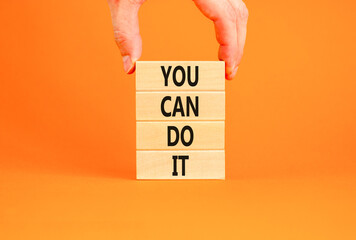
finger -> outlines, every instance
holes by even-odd
[[[135,63],[140,57],[142,53],[142,40],[139,32],[138,11],[140,7],[144,1],[122,0],[108,0],[111,12],[115,40],[123,58],[123,63],[125,72],[130,74],[134,72],[135,68]]]
[[[214,21],[215,27],[216,37],[220,45],[219,47],[218,56],[219,60],[225,61],[225,78],[231,80],[236,73],[237,69],[237,56],[238,50],[237,43],[236,39],[237,39],[236,25],[232,23],[227,22],[220,20]]]
[[[236,71],[237,61],[237,53],[238,49],[237,44],[236,19],[236,13],[231,5],[229,1],[225,0],[218,1],[214,0],[195,0],[194,2],[203,14],[214,22],[216,37],[217,40],[220,45],[218,55],[219,59],[225,61],[225,77],[230,80],[234,74],[234,71]]]
[[[225,75],[226,79],[232,79],[235,75],[239,64],[241,60],[242,52],[240,48],[238,37],[237,15],[236,10],[229,0],[223,0],[219,1],[213,0],[194,0],[195,3],[200,10],[203,14],[214,22],[215,29],[216,35],[217,40],[220,45],[218,55],[219,59],[225,61]]]
[[[248,16],[249,15],[248,10],[245,4],[240,0],[229,0],[234,9],[235,10],[237,23],[236,22],[237,42],[238,49],[237,56],[237,65],[239,65],[241,61],[245,44],[247,28],[247,24]]]

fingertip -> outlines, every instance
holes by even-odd
[[[123,61],[124,71],[128,74],[130,74],[134,72],[135,70],[135,62],[133,61],[132,60],[130,56],[128,55],[126,55],[122,57]]]
[[[128,72],[127,73],[127,74],[131,74],[135,72],[135,61],[132,66]]]
[[[234,67],[236,68],[228,68],[227,66],[226,70],[225,77],[227,80],[232,80],[236,75],[238,68],[238,66]]]
[[[225,79],[231,81],[233,78],[231,75],[225,74]]]
[[[224,61],[225,63],[225,78],[228,80],[232,80],[235,75],[238,68],[237,57],[236,53],[237,53],[235,45],[231,45],[227,46],[220,46],[219,49],[218,56],[219,60]]]

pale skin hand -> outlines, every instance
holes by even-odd
[[[217,42],[220,44],[218,55],[219,60],[225,61],[225,75],[226,79],[231,79],[235,76],[243,54],[243,49],[245,44],[248,13],[246,6],[242,0],[193,0],[200,11],[208,18],[214,22]],[[107,0],[110,8],[114,30],[115,39],[118,46],[123,57],[124,68],[125,72],[130,74],[135,71],[135,62],[140,58],[142,51],[142,40],[139,31],[138,12],[140,7],[146,0]]]

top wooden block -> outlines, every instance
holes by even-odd
[[[203,91],[205,90],[212,91],[210,90],[225,91],[225,65],[223,61],[138,61],[136,64],[136,91],[193,91],[198,90]]]

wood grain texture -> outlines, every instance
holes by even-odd
[[[136,120],[162,120],[166,121],[189,120],[225,120],[225,92],[136,92]],[[176,103],[180,99],[182,104],[183,114],[179,112],[174,116],[168,117],[164,116],[161,109],[162,101],[167,96],[171,97],[171,99],[164,102],[164,111],[173,113]],[[198,116],[194,115],[190,107],[187,107],[188,97],[196,105],[198,105]],[[187,116],[187,110],[190,109],[190,116]],[[198,104],[196,104],[196,97],[198,97]]]
[[[194,150],[209,149],[224,149],[225,121],[205,121],[203,122],[137,122],[136,125],[137,132],[136,133],[136,146],[137,150],[151,150],[190,149]],[[193,129],[194,138],[192,144],[189,146],[184,146],[181,140],[174,146],[168,146],[168,126],[173,126],[178,128],[181,136],[181,131],[184,126],[189,126]],[[188,142],[190,138],[190,131],[185,131],[184,136],[185,141]],[[174,142],[176,134],[172,130],[172,138]]]
[[[172,91],[215,90],[225,90],[225,65],[223,61],[141,61],[136,61],[136,91],[153,91],[157,90]],[[182,66],[185,71],[185,80],[186,80],[182,86],[176,86],[173,81],[174,69],[177,66]],[[190,68],[191,81],[195,81],[195,67],[198,66],[198,81],[196,86],[190,86],[187,81],[188,75],[188,65]],[[169,66],[172,66],[168,76],[167,86],[165,86],[165,78],[161,66],[164,66],[168,73]],[[176,75],[179,82],[182,78],[182,74],[181,71],[176,71]]]
[[[137,170],[136,174],[138,179],[225,179],[225,150],[209,150],[207,151],[136,151],[137,160],[137,164],[136,166]],[[182,164],[180,160],[177,161],[177,176],[173,176],[173,161],[172,156],[178,156],[186,155],[190,157],[185,162],[185,176],[182,176]]]
[[[225,174],[225,69],[224,62],[214,61],[209,62],[179,61],[165,61],[161,62],[137,62],[136,67],[136,117],[137,179],[225,179]]]

